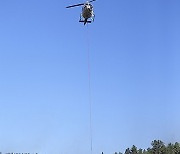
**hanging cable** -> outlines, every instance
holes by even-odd
[[[90,60],[90,49],[89,38],[89,34],[88,23],[87,26],[87,32],[86,36],[87,42],[87,52],[88,68],[88,83],[89,91],[88,89],[89,93],[89,118],[90,122],[89,120],[90,128],[90,148],[91,154],[92,154],[93,148],[92,129],[92,103],[91,88],[91,75]]]

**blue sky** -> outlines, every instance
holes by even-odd
[[[78,22],[81,8],[65,9],[65,6],[83,2],[78,0],[61,1],[57,0],[0,0],[0,7],[0,120],[0,152],[36,152],[44,154],[55,153],[53,154],[90,153],[89,106],[87,51],[89,46],[90,55],[91,75],[93,153],[100,153],[111,154],[116,151],[123,151],[134,144],[142,148],[147,148],[153,139],[160,139],[167,143],[171,142],[180,141],[180,123],[179,119],[180,115],[180,33],[180,0],[121,0],[105,1],[99,0],[94,3],[96,17],[95,22],[87,27]]]

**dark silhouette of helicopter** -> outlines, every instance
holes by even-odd
[[[70,8],[78,6],[83,6],[82,9],[82,13],[80,14],[80,18],[79,22],[83,22],[85,26],[86,23],[92,23],[90,22],[94,21],[95,15],[94,13],[92,4],[89,3],[93,3],[91,2],[95,1],[97,0],[92,0],[90,1],[86,1],[88,2],[72,5],[68,6],[65,8]]]

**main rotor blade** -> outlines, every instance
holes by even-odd
[[[95,1],[97,0],[92,0],[90,1],[88,2],[90,3]]]
[[[78,4],[65,7],[68,8],[70,8],[78,6],[80,6],[84,5],[84,3],[80,3],[82,4]]]

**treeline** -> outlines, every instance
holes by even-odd
[[[138,149],[134,144],[131,148],[127,148],[124,153],[120,152],[116,152],[113,154],[180,154],[180,143],[177,142],[173,144],[174,143],[170,143],[166,145],[160,140],[155,140],[151,142],[151,147],[150,147],[146,149],[140,149],[142,148]]]

